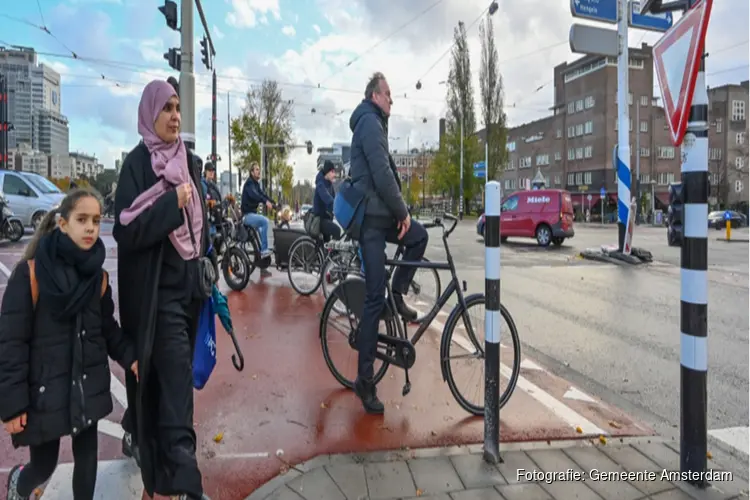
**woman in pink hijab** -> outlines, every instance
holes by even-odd
[[[204,255],[208,246],[208,235],[199,174],[194,168],[194,155],[187,151],[180,137],[180,101],[173,86],[163,81],[153,81],[144,88],[138,111],[138,131],[143,139],[127,156],[122,166],[115,199],[115,223],[113,234],[117,244],[120,315],[123,331],[136,342],[139,362],[139,380],[127,376],[128,410],[123,420],[123,451],[138,460],[144,484],[144,496],[204,499],[201,476],[196,459],[196,438],[193,426],[193,393],[192,360],[201,296],[197,289],[198,258]]]

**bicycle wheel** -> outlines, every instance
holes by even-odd
[[[329,369],[336,380],[346,388],[353,389],[357,373],[358,352],[356,348],[355,337],[358,330],[358,322],[364,302],[364,280],[360,277],[352,277],[345,280],[336,287],[326,301],[321,316],[319,331],[323,355]],[[390,364],[376,357],[374,364],[374,380],[375,384],[382,381]],[[389,320],[381,320],[378,328],[379,332],[385,331],[385,335],[396,336],[397,332],[392,315],[388,315]],[[335,311],[336,302],[342,302],[341,308],[348,310],[350,314],[340,314]],[[344,357],[342,361],[334,363],[334,357]],[[386,349],[386,354],[393,356],[393,349]],[[329,333],[332,329],[332,334],[329,340]],[[346,376],[342,371],[347,371]],[[350,368],[345,370],[345,366]]]
[[[344,251],[334,253],[331,257],[327,259],[322,274],[322,289],[324,297],[328,299],[335,287],[348,277],[353,276],[360,276],[360,264],[356,252]],[[333,307],[336,312],[343,315],[346,311],[342,302],[338,301]]]
[[[417,311],[418,315],[414,322],[419,323],[423,321],[438,301],[441,294],[441,283],[439,274],[436,269],[424,268],[418,268],[408,288],[408,292],[404,297],[405,303]],[[422,261],[429,262],[425,257]]]
[[[473,338],[469,335],[459,305],[454,308],[446,324],[442,335],[440,353],[442,371],[452,394],[461,407],[472,415],[479,416],[484,415],[484,357],[484,313],[485,297],[479,293],[466,298],[466,312],[471,323],[474,334]],[[515,388],[520,371],[521,351],[520,343],[516,326],[510,314],[505,307],[501,305],[500,313],[505,327],[501,324],[503,345],[509,345],[510,349],[501,346],[500,386],[507,384],[499,399],[499,407],[502,408],[509,400]],[[479,372],[477,383],[479,388],[474,391],[477,395],[476,402],[470,400],[465,391],[459,390],[456,380],[457,375],[474,374]],[[452,365],[451,360],[479,361],[469,368],[467,363],[459,363]],[[453,348],[457,348],[458,354],[450,355]],[[482,310],[477,313],[473,312],[472,308]]]
[[[225,281],[230,288],[235,291],[243,290],[247,285],[250,278],[250,260],[246,253],[241,248],[234,246],[228,246],[222,258],[222,273]]]
[[[312,238],[306,237],[302,237],[293,244],[289,252],[289,261],[287,271],[290,282],[295,291],[301,295],[306,296],[310,295],[316,291],[320,285],[322,280],[322,270],[324,266],[324,258],[322,253]]]

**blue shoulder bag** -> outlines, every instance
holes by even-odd
[[[364,220],[366,204],[368,199],[367,195],[354,185],[351,178],[346,178],[340,185],[334,200],[333,214],[337,222],[343,229],[345,233],[355,239],[358,239]]]

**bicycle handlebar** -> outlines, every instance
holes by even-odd
[[[438,227],[442,227],[444,230],[444,236],[447,237],[452,233],[456,226],[458,222],[458,218],[449,213],[443,213],[443,219],[451,221],[452,223],[449,228],[446,229],[445,226],[440,218],[435,218],[433,222],[428,222],[423,224],[424,229],[428,229]]]

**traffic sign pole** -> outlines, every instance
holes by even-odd
[[[681,251],[681,316],[680,320],[681,352],[681,393],[680,458],[681,472],[689,478],[688,482],[704,488],[707,484],[700,474],[707,470],[707,270],[708,206],[709,185],[708,178],[708,97],[705,79],[705,60],[703,56],[703,41],[701,41],[701,60],[685,136],[683,140],[681,175],[685,196],[684,235]]]
[[[618,146],[617,163],[618,225],[618,248],[621,253],[624,248],[626,229],[630,208],[631,190],[630,150],[629,105],[628,101],[629,91],[629,63],[628,34],[629,2],[625,0],[618,0],[618,21],[619,52],[617,64],[618,80],[617,98],[618,108]]]

